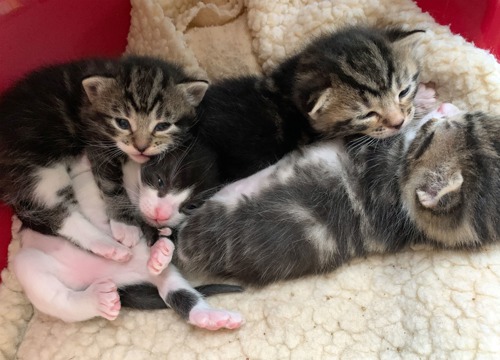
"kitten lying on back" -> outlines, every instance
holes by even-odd
[[[500,118],[482,113],[458,113],[454,106],[446,104],[420,121],[416,120],[400,135],[370,143],[359,143],[357,138],[317,143],[291,154],[269,168],[225,187],[187,218],[179,231],[176,245],[179,265],[185,270],[231,277],[254,285],[264,285],[275,281],[331,271],[350,259],[368,254],[398,251],[413,243],[430,243],[449,248],[475,248],[499,240],[500,196]]]
[[[29,74],[0,97],[0,199],[12,206],[24,225],[42,233],[63,236],[81,247],[101,256],[119,261],[127,261],[131,255],[129,248],[139,240],[140,231],[134,226],[137,222],[122,184],[122,165],[129,159],[140,163],[171,148],[182,139],[194,120],[196,107],[204,95],[207,84],[188,75],[180,67],[158,60],[142,57],[128,57],[118,60],[85,60],[44,68]],[[85,196],[103,196],[107,204],[107,214],[111,219],[113,237],[103,231],[108,224],[93,223],[80,212],[71,183],[72,172],[84,153],[89,157],[101,194],[89,194]]]
[[[172,265],[168,266],[173,250],[168,247],[170,241],[162,237],[150,249],[144,241],[140,241],[130,249],[133,255],[130,261],[121,264],[92,254],[59,237],[42,234],[25,227],[20,233],[22,247],[12,260],[13,271],[20,282],[28,298],[38,310],[67,322],[82,321],[98,316],[113,320],[118,316],[121,305],[139,309],[159,309],[170,307],[193,325],[211,330],[223,328],[233,329],[239,327],[243,321],[240,314],[224,310],[215,309],[203,300],[203,295],[209,296],[215,294],[241,291],[241,287],[229,285],[205,285],[194,289]],[[78,205],[83,214],[94,214],[90,219],[102,219],[105,215],[105,204],[99,197],[89,198],[87,194],[92,186],[97,192],[97,187],[88,162],[82,159],[79,164],[79,172],[72,179],[75,184],[85,184],[85,187],[75,187],[76,197],[83,199]],[[108,224],[107,234],[111,234],[111,229]]]
[[[398,29],[385,29],[349,27],[312,40],[310,44],[293,56],[286,60],[267,76],[258,77],[252,76],[223,80],[210,86],[198,109],[198,138],[214,150],[219,158],[222,181],[229,182],[250,175],[275,162],[298,146],[314,140],[356,134],[364,134],[376,138],[382,138],[396,134],[414,117],[413,101],[419,79],[419,63],[412,51],[421,30],[405,31]]]

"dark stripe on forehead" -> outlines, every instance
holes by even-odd
[[[128,90],[128,86],[127,89],[125,91],[125,95],[126,99],[131,106],[133,107],[136,112],[140,112],[140,108],[139,104],[136,103],[135,98],[132,92]]]
[[[333,64],[334,70],[333,68],[334,72],[342,82],[343,82],[355,89],[370,93],[371,94],[375,96],[379,96],[381,94],[377,90],[373,88],[359,82],[350,75],[343,71],[340,66],[336,63]],[[348,62],[350,66],[351,64],[349,63],[349,59]]]
[[[155,97],[149,106],[147,107],[146,112],[147,114],[151,113],[153,109],[154,109],[157,104],[161,104],[162,100],[163,102],[163,97],[161,93],[159,92],[158,91]]]
[[[426,152],[432,142],[434,136],[434,132],[433,132],[426,136],[426,137],[415,152],[414,159],[417,160]]]

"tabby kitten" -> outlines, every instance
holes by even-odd
[[[44,233],[66,237],[79,246],[96,254],[119,261],[127,261],[131,255],[129,247],[136,243],[140,234],[136,228],[124,223],[135,224],[128,198],[122,184],[122,164],[130,159],[140,163],[171,148],[185,136],[195,117],[195,109],[203,97],[208,84],[190,76],[176,65],[145,57],[126,57],[118,60],[91,59],[43,68],[30,74],[16,84],[0,97],[0,199],[13,207],[25,226]],[[93,224],[80,211],[70,182],[85,152],[90,160],[97,181],[108,206],[108,214],[112,221],[114,239]]]
[[[365,134],[374,138],[382,138],[396,134],[411,120],[414,114],[413,100],[416,94],[419,77],[419,63],[412,51],[421,30],[382,29],[358,27],[349,27],[313,40],[310,44],[278,66],[268,75],[260,77],[252,76],[223,80],[212,85],[198,108],[198,138],[207,143],[217,153],[223,183],[250,175],[275,162],[298,146],[318,139],[355,134]]]
[[[331,271],[350,259],[372,253],[395,252],[415,243],[429,243],[448,248],[475,248],[499,240],[500,197],[500,118],[479,112],[460,113],[450,104],[446,104],[420,121],[415,120],[403,134],[373,142],[359,143],[359,138],[321,142],[290,154],[276,164],[252,176],[229,185],[216,194],[190,216],[179,231],[176,245],[179,265],[185,270],[232,277],[249,284],[264,285],[275,281]]]

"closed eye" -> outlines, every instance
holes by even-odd
[[[359,118],[363,119],[367,119],[375,116],[378,116],[378,113],[374,111],[371,111],[369,112]]]
[[[411,86],[411,85],[409,86],[399,93],[399,99],[401,99],[405,97],[405,96],[409,94]]]
[[[159,132],[167,130],[171,125],[170,123],[165,122],[161,122],[156,125],[154,129],[155,132]]]

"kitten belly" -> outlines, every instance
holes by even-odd
[[[119,286],[123,284],[132,284],[138,282],[148,281],[150,277],[147,267],[150,251],[145,242],[141,242],[132,248],[133,255],[131,260],[125,263],[119,263],[115,261],[106,259],[81,249],[73,244],[69,241],[60,237],[50,236],[40,234],[28,229],[22,231],[22,248],[32,248],[40,251],[53,258],[58,270],[57,277],[67,286],[72,289],[77,290],[84,289],[97,280],[104,279],[110,279]]]

